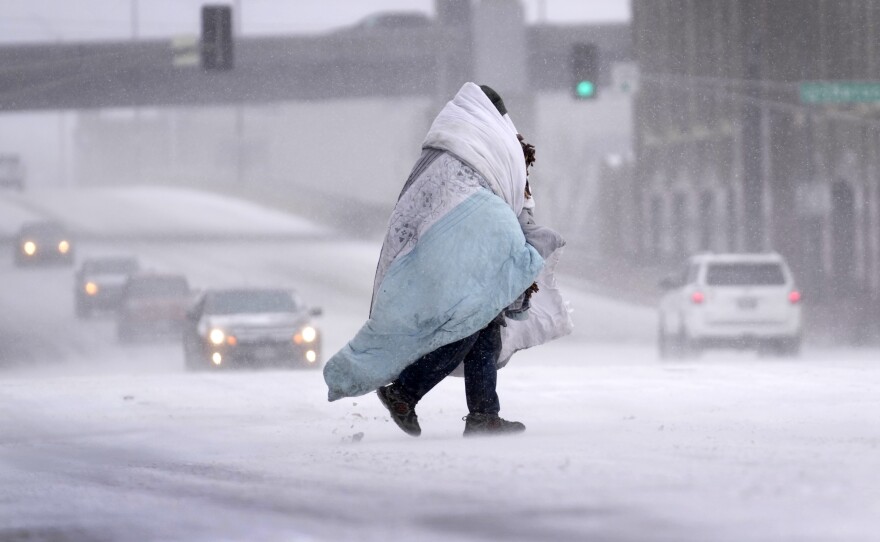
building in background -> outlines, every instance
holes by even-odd
[[[867,326],[880,312],[880,86],[880,5],[870,0],[821,1],[815,0],[633,0],[633,41],[641,78],[635,113],[635,196],[641,217],[631,258],[642,263],[677,260],[697,251],[779,251],[790,261],[810,303],[825,306],[855,341],[865,337]]]

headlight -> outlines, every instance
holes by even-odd
[[[304,343],[310,343],[314,341],[317,336],[317,332],[314,328],[310,326],[306,326],[293,336],[293,340],[295,344],[300,345]]]
[[[37,248],[36,244],[32,241],[26,241],[22,246],[24,253],[30,256],[35,254]]]
[[[95,295],[98,293],[99,289],[98,285],[95,283],[90,281],[86,283],[84,288],[86,293],[89,295]]]
[[[317,334],[316,329],[310,326],[307,326],[302,329],[301,334],[304,341],[308,343],[313,342],[316,338]]]
[[[209,340],[215,345],[219,345],[223,343],[225,339],[225,333],[220,329],[215,328],[210,331],[209,336]]]
[[[70,247],[70,243],[65,240],[61,240],[58,245],[58,249],[61,254],[65,254],[69,251]]]

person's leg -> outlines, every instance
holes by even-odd
[[[481,331],[479,337],[464,359],[465,385],[469,413],[464,419],[465,423],[464,436],[490,435],[520,433],[526,429],[523,423],[505,420],[499,416],[500,405],[496,389],[497,381],[497,364],[502,346],[500,324],[493,322]]]
[[[481,334],[481,331],[455,342],[443,346],[425,355],[406,368],[391,385],[398,390],[415,404],[434,387],[454,370],[461,363]]]
[[[470,413],[497,415],[500,410],[499,398],[496,391],[497,377],[497,364],[501,349],[501,337],[500,324],[493,322],[480,331],[472,346],[464,357],[464,367],[465,389],[468,408]]]
[[[422,357],[405,369],[394,382],[377,390],[377,394],[381,402],[388,410],[392,420],[406,433],[412,436],[420,436],[421,430],[414,407],[424,395],[457,367],[479,336],[478,332],[469,337],[441,347]]]

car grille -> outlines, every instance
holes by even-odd
[[[245,329],[233,330],[231,334],[234,335],[240,344],[290,343],[295,331],[289,328],[271,328],[269,329]]]

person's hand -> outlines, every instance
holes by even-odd
[[[534,163],[536,159],[535,149],[534,145],[527,143],[522,135],[518,133],[517,136],[523,150],[527,173],[529,169]]]

